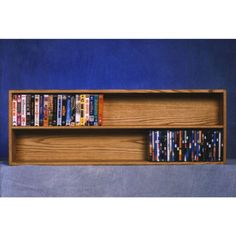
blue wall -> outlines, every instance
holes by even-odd
[[[236,124],[236,108],[235,104],[236,98],[236,40],[0,40],[0,143],[0,157],[6,160],[8,155],[8,136],[7,132],[8,118],[7,109],[8,93],[8,89],[122,89],[175,89],[226,88],[228,92],[228,158],[233,158],[233,148],[236,147],[236,136],[235,132]]]

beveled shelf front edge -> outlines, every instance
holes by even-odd
[[[154,126],[12,126],[11,129],[14,130],[72,130],[95,129],[99,130],[100,129],[144,129],[221,129],[225,127],[223,125],[203,126],[199,126]]]
[[[84,162],[80,161],[76,162],[57,161],[39,162],[34,161],[30,162],[26,162],[23,161],[19,162],[10,162],[10,165],[14,166],[23,165],[52,165],[56,166],[67,165],[67,166],[74,165],[92,165],[96,166],[111,165],[111,166],[116,165],[116,166],[125,165],[129,166],[136,165],[150,165],[148,166],[155,165],[212,165],[217,164],[215,165],[221,164],[225,164],[225,162],[224,161],[216,162],[160,162],[140,161],[97,161],[99,162],[93,161],[88,161]]]
[[[112,94],[134,94],[153,93],[165,94],[172,93],[184,93],[182,94],[188,93],[186,94],[193,93],[224,93],[227,91],[223,89],[179,89],[165,90],[155,89],[151,90],[145,89],[132,90],[118,89],[101,89],[91,90],[81,89],[67,90],[63,90],[57,89],[59,90],[54,89],[50,90],[36,90],[30,89],[32,90],[9,90],[9,93],[14,94],[18,94],[16,93],[22,94],[33,93],[44,94],[63,93],[67,94],[74,93],[86,93],[84,94],[93,93]]]

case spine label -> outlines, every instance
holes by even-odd
[[[99,100],[98,95],[94,95],[94,125],[97,126],[98,124],[98,98]]]
[[[66,113],[67,99],[66,95],[63,95],[62,98],[62,126],[65,126],[66,124]]]
[[[58,95],[58,99],[57,103],[58,101],[57,106],[57,125],[60,126],[62,125],[62,95]]]
[[[77,94],[76,97],[76,111],[75,122],[76,126],[79,126],[80,124],[80,95]]]
[[[44,109],[43,122],[43,126],[48,126],[49,122],[47,121],[49,120],[48,115],[48,111],[49,97],[48,95],[44,95]]]
[[[21,95],[17,95],[17,126],[21,126]]]
[[[35,126],[39,126],[39,118],[40,106],[39,108],[40,104],[40,95],[35,95]]]
[[[88,126],[89,124],[89,95],[85,95],[85,125]]]
[[[67,97],[67,107],[66,111],[67,109],[66,114],[66,126],[70,126],[71,120],[71,97],[69,94]]]
[[[12,102],[12,124],[13,126],[17,126],[17,95],[13,95]]]
[[[84,110],[85,104],[85,95],[81,94],[83,95],[80,95],[80,125],[83,126],[85,125],[85,113],[84,115],[85,109]]]

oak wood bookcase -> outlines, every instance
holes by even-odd
[[[13,90],[9,91],[9,164],[14,165],[111,165],[147,165],[170,164],[222,164],[226,162],[226,90],[216,90]],[[41,127],[12,127],[12,100],[13,94],[75,94],[73,93],[104,94],[104,103],[103,126],[65,127],[67,126]],[[168,129],[188,128],[199,129],[207,128],[222,129],[224,136],[224,141],[223,162],[153,162],[147,161],[148,149],[148,133],[150,129]]]

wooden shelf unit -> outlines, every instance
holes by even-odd
[[[35,165],[136,165],[180,164],[221,164],[226,162],[226,91],[221,89],[215,90],[9,90],[9,165]],[[64,126],[42,127],[12,127],[12,98],[14,94],[84,94],[104,94],[104,103],[103,126],[66,127]],[[148,153],[148,132],[152,129],[183,129],[181,128],[202,129],[207,128],[218,129],[222,129],[224,134],[224,153],[222,162],[152,162],[146,161]]]

